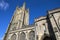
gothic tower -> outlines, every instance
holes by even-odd
[[[22,25],[29,25],[29,9],[26,10],[25,6],[25,2],[21,8],[17,7],[16,8],[15,13],[14,11],[14,15],[12,19],[11,23],[16,24],[14,25],[18,28],[22,28]]]
[[[19,8],[17,5],[15,12],[14,10],[14,15],[13,15],[8,28],[6,32],[6,34],[4,38],[4,40],[10,40],[6,38],[9,36],[9,31],[12,31],[17,29],[18,30],[22,28],[24,28],[25,25],[29,25],[29,9],[26,9],[25,4],[25,2],[22,7]]]

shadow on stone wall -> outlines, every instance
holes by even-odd
[[[56,38],[53,30],[52,25],[49,18],[49,15],[47,15],[47,16],[46,20],[47,18],[48,29],[50,36],[52,39],[52,40],[56,40]]]

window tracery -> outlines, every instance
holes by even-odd
[[[33,31],[32,30],[29,34],[29,40],[35,40],[35,32]]]
[[[11,40],[16,40],[16,34],[14,34],[11,36]]]
[[[26,36],[24,32],[23,31],[20,35],[20,40],[26,40],[25,36],[26,38]]]

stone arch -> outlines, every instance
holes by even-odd
[[[29,40],[35,40],[35,32],[34,31],[30,31],[29,34]]]
[[[20,40],[26,40],[26,35],[23,31],[20,35]]]
[[[15,34],[14,33],[11,37],[11,40],[16,40],[17,35]]]
[[[48,34],[44,34],[43,36],[42,34],[41,40],[52,40],[52,39]]]

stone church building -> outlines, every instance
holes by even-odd
[[[26,9],[25,6],[25,2],[22,7],[16,7],[16,10],[14,11],[14,15],[13,15],[9,25],[8,24],[8,28],[4,36],[3,40],[60,40],[60,8],[52,10],[47,11],[47,15],[45,16],[44,16],[34,19],[34,24],[30,25],[29,24],[29,9]]]

